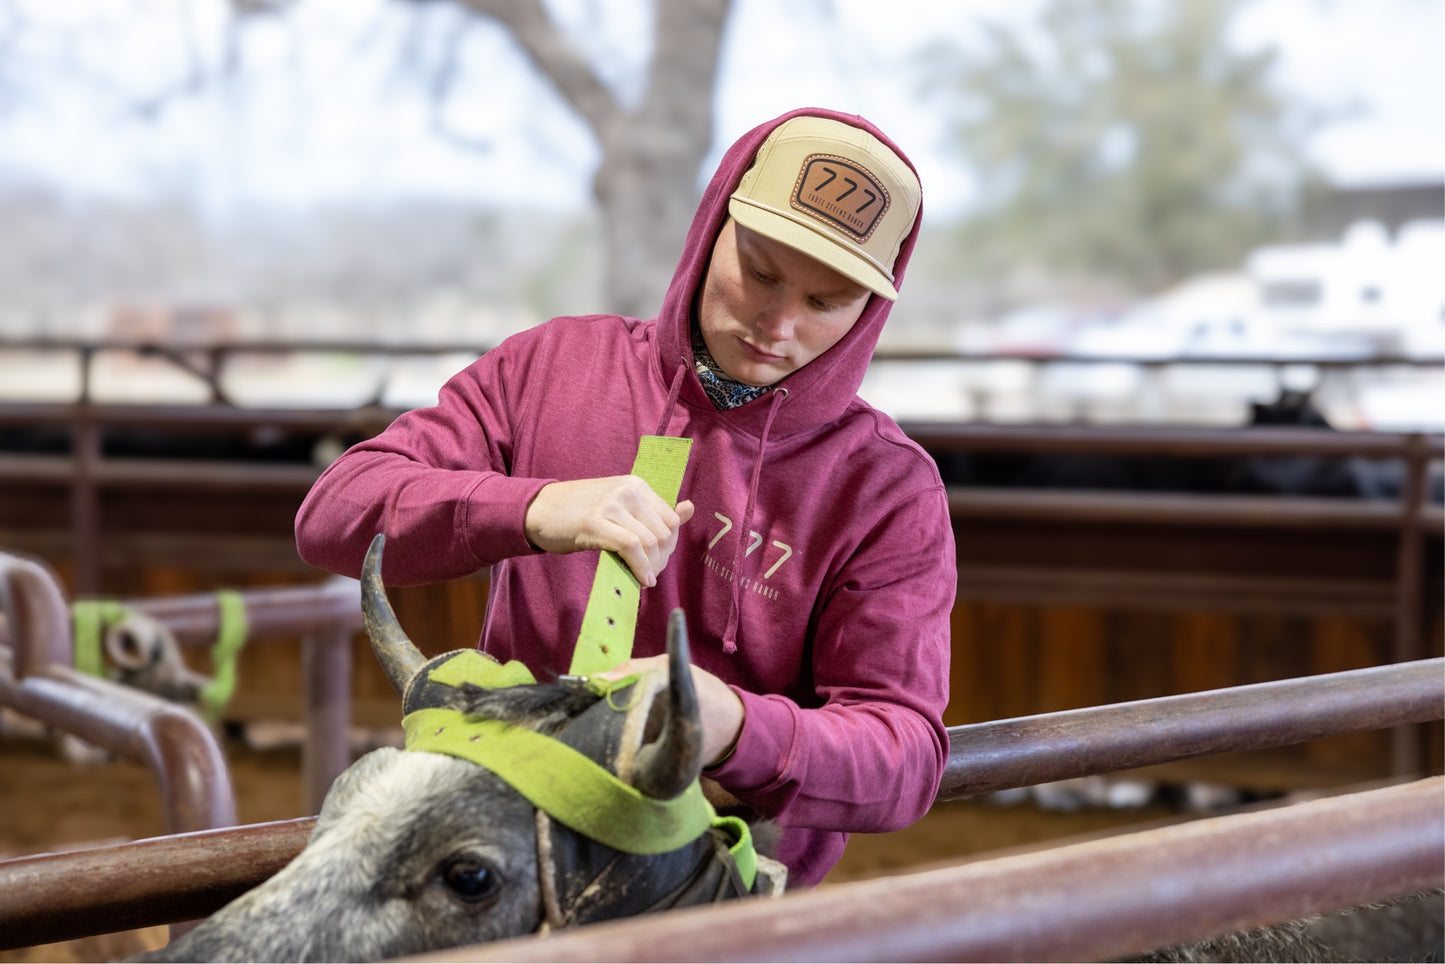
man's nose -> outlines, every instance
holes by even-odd
[[[798,308],[790,303],[780,300],[760,312],[758,321],[759,327],[771,340],[779,341],[792,340],[798,320]]]

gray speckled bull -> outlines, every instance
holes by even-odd
[[[171,945],[139,960],[359,961],[395,957],[748,894],[744,825],[718,820],[681,845],[660,853],[628,852],[575,831],[490,769],[452,754],[383,748],[362,757],[333,783],[305,851],[269,881],[234,901]],[[453,677],[441,668],[490,659],[471,651],[456,651],[427,661],[403,634],[380,582],[380,536],[367,556],[362,605],[374,652],[400,694],[409,720],[439,712],[482,725],[540,733],[588,758],[640,800],[664,805],[698,792],[701,740],[684,626],[678,613],[669,628],[670,673],[665,681],[652,674],[604,695],[576,679],[489,689]],[[754,893],[778,889],[780,866],[761,856]]]

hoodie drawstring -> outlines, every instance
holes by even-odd
[[[665,431],[670,420],[676,404],[688,365],[688,360],[685,356],[681,356],[679,365],[671,382],[668,395],[660,423],[655,434],[659,436],[665,435]]]
[[[723,653],[728,654],[736,653],[738,647],[736,639],[740,610],[741,582],[740,566],[744,553],[744,548],[750,537],[750,525],[771,426],[782,402],[790,394],[786,386],[773,389],[772,399],[759,441],[759,449],[752,473],[746,502],[731,568],[733,588],[729,616],[723,639]]]

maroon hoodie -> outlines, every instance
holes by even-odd
[[[937,793],[948,748],[941,715],[948,696],[949,616],[955,590],[955,554],[944,489],[931,459],[889,419],[856,396],[892,303],[872,295],[856,325],[836,345],[756,400],[725,412],[715,409],[693,370],[689,317],[734,187],[771,129],[797,113],[829,116],[865,128],[897,150],[879,130],[860,118],[819,109],[786,114],[745,134],[728,150],[704,195],[658,319],[646,321],[610,315],[558,318],[511,337],[448,381],[436,406],[404,414],[379,436],[352,448],[320,477],[296,518],[298,550],[306,562],[355,577],[373,534],[387,533],[384,580],[393,586],[444,581],[491,566],[491,593],[479,647],[502,660],[519,658],[540,677],[567,671],[593,580],[597,554],[543,555],[527,545],[523,524],[528,503],[547,482],[628,474],[641,434],[668,434],[694,439],[681,495],[696,506],[656,587],[643,591],[633,656],[662,653],[668,612],[679,605],[687,614],[694,662],[735,687],[747,713],[734,755],[708,774],[747,805],[784,826],[778,858],[790,866],[790,886],[816,885],[840,857],[849,832],[886,832],[908,825],[927,811]],[[916,224],[896,259],[894,284],[900,284],[919,229]]]

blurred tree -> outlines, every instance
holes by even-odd
[[[1235,266],[1252,246],[1279,235],[1309,174],[1302,156],[1302,133],[1310,121],[1271,87],[1274,50],[1239,52],[1227,36],[1243,0],[1048,0],[1040,12],[1040,30],[1017,31],[988,24],[982,51],[938,50],[931,73],[942,76],[954,116],[953,130],[978,179],[980,203],[962,229],[963,260],[981,275],[999,277],[1018,267],[1115,280],[1151,292],[1202,270]]]
[[[732,0],[653,1],[653,43],[643,91],[635,107],[627,107],[554,20],[541,0],[450,0],[477,15],[494,20],[508,30],[535,68],[550,81],[567,105],[584,121],[601,146],[602,159],[593,179],[593,191],[602,211],[606,309],[643,318],[652,317],[660,306],[698,199],[698,170],[711,145],[714,115],[714,87],[723,33]],[[431,0],[403,0],[412,4]]]
[[[376,15],[373,34],[354,39],[352,54],[360,62],[380,35],[394,45],[408,94],[431,99],[434,131],[462,150],[488,151],[495,142],[460,133],[445,120],[449,108],[463,103],[474,119],[489,104],[518,96],[516,72],[465,46],[471,25],[496,25],[512,40],[535,71],[595,138],[601,154],[591,187],[600,209],[603,304],[590,307],[650,318],[659,307],[697,202],[699,169],[710,148],[714,126],[714,89],[724,30],[733,0],[643,0],[651,34],[629,38],[625,56],[602,55],[586,27],[625,12],[610,3],[584,5],[581,28],[560,21],[556,4],[540,0],[387,0],[385,8],[403,17]],[[113,115],[150,122],[198,97],[215,96],[232,123],[217,128],[219,139],[247,137],[248,85],[278,61],[258,54],[281,46],[289,51],[280,62],[295,79],[298,104],[313,99],[312,73],[303,67],[309,37],[298,23],[306,0],[216,0],[204,5],[185,0],[111,5],[98,13],[51,12],[42,0],[0,0],[0,113],[39,86],[60,87],[113,109]],[[146,70],[136,68],[137,36],[151,30],[157,54]],[[219,158],[244,153],[221,145],[214,149]]]

